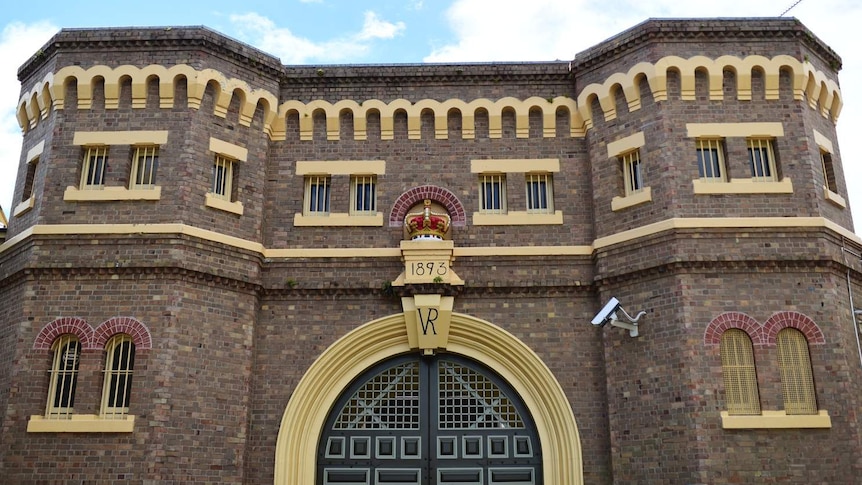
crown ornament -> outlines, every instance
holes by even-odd
[[[425,198],[422,212],[409,213],[405,217],[405,224],[410,240],[422,240],[435,241],[442,240],[450,225],[451,219],[448,214],[436,213],[431,210],[431,200]]]

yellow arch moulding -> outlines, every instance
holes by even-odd
[[[310,367],[295,389],[283,415],[276,445],[274,484],[279,485],[305,485],[315,482],[317,447],[325,420],[332,405],[355,378],[371,366],[390,357],[410,351],[404,315],[394,314],[368,323],[350,332],[325,350]],[[486,321],[454,312],[447,351],[478,360],[498,372],[520,395],[534,418],[543,453],[543,474],[545,482],[560,485],[583,485],[583,468],[579,434],[570,405],[561,387],[550,371],[533,351],[508,332]]]
[[[146,107],[149,80],[158,79],[160,108],[173,108],[176,82],[184,77],[188,85],[188,108],[199,109],[207,86],[213,86],[215,94],[213,114],[224,118],[234,97],[239,101],[239,124],[249,126],[258,107],[263,109],[263,130],[273,141],[286,140],[286,119],[288,115],[298,115],[300,140],[312,140],[315,112],[322,112],[326,119],[326,136],[328,140],[339,140],[342,113],[351,113],[354,119],[354,140],[367,140],[367,115],[376,111],[380,114],[381,139],[393,139],[395,114],[402,110],[408,117],[408,139],[421,139],[421,113],[429,110],[434,116],[435,139],[448,138],[447,120],[449,113],[455,111],[462,116],[462,139],[475,138],[475,113],[481,108],[489,113],[489,138],[500,138],[502,134],[502,114],[506,109],[515,111],[517,138],[529,137],[529,113],[533,110],[541,111],[543,122],[543,137],[556,137],[556,114],[562,109],[569,117],[569,136],[581,137],[593,126],[592,100],[598,100],[605,121],[617,118],[615,95],[621,90],[629,111],[639,110],[641,106],[640,81],[645,78],[655,101],[667,100],[667,74],[669,70],[680,72],[681,100],[695,100],[696,72],[705,72],[710,100],[723,100],[723,70],[728,69],[736,73],[737,99],[751,100],[751,74],[753,70],[762,71],[764,79],[765,100],[777,100],[779,95],[779,76],[782,69],[791,73],[794,100],[807,100],[810,107],[836,123],[843,104],[838,83],[807,61],[800,61],[788,55],[779,55],[771,59],[753,54],[747,57],[723,56],[713,59],[698,55],[687,59],[668,55],[655,63],[639,62],[627,71],[612,74],[604,82],[590,84],[581,90],[576,100],[562,95],[548,99],[533,97],[524,100],[508,97],[493,101],[483,98],[468,101],[457,99],[441,101],[425,99],[414,102],[399,98],[388,103],[375,99],[362,101],[344,100],[333,103],[319,99],[306,103],[294,100],[279,103],[277,94],[262,88],[254,89],[243,80],[230,78],[213,69],[196,70],[188,65],[138,67],[127,65],[112,68],[102,65],[85,69],[78,66],[65,66],[55,73],[49,73],[19,100],[17,114],[19,125],[26,131],[48,116],[50,109],[64,109],[66,86],[74,80],[78,86],[78,109],[91,109],[94,83],[104,82],[105,109],[118,109],[122,82],[131,80],[132,108]]]

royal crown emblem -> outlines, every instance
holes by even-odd
[[[422,212],[414,213],[410,213],[405,216],[405,226],[411,240],[442,240],[449,228],[451,220],[449,214],[436,213],[431,210],[431,201],[426,198]]]

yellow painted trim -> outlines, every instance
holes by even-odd
[[[581,245],[579,246],[530,246],[496,247],[457,247],[453,249],[453,257],[482,257],[505,256],[590,256],[594,253],[592,247],[587,245]]]
[[[594,250],[676,229],[743,229],[807,227],[822,228],[836,233],[856,244],[862,245],[862,237],[828,219],[821,217],[753,217],[749,218],[672,218],[599,238],[591,245],[561,246],[463,247],[454,249],[454,257],[462,256],[549,255],[591,255]],[[183,224],[47,224],[28,227],[1,245],[0,254],[34,235],[81,235],[96,234],[113,235],[136,234],[181,234],[240,249],[259,253],[268,258],[401,257],[401,248],[265,248],[259,243]]]
[[[296,161],[296,175],[320,174],[337,175],[355,175],[359,174],[372,175],[381,175],[385,174],[385,160],[342,160],[340,161]]]
[[[721,182],[705,181],[701,179],[695,179],[692,181],[694,194],[700,195],[719,194],[793,194],[793,187],[791,179],[786,177],[780,181],[762,181],[751,179],[732,179],[728,182]]]
[[[110,201],[147,200],[155,201],[160,199],[161,193],[161,186],[156,186],[146,189],[128,189],[124,187],[118,187],[108,186],[95,190],[80,190],[76,187],[68,186],[64,193],[64,201],[71,202],[87,201],[91,202]]]
[[[121,418],[113,418],[109,419],[103,418],[98,415],[72,415],[70,419],[47,419],[43,416],[39,415],[31,415],[27,425],[27,432],[33,433],[48,432],[65,432],[86,433],[90,432],[107,433],[129,433],[133,432],[135,417],[134,415],[128,415]]]
[[[833,145],[830,139],[816,130],[813,130],[814,138],[815,142],[821,150],[824,150],[829,153],[834,153]]]
[[[727,411],[721,411],[722,429],[787,429],[810,428],[832,428],[831,419],[826,410],[820,410],[818,414],[808,415],[788,415],[783,411],[763,411],[761,415],[729,415]]]
[[[277,438],[275,460],[275,485],[304,485],[315,482],[317,448],[323,425],[332,405],[350,383],[369,367],[388,358],[411,351],[403,313],[389,316],[365,324],[345,335],[324,351],[310,367],[295,389],[285,410]],[[583,483],[583,468],[579,433],[568,399],[554,376],[537,355],[510,333],[484,320],[453,312],[447,351],[480,361],[500,374],[522,398],[535,422],[543,453],[543,473],[545,482],[557,485],[579,485]]]
[[[651,196],[651,187],[645,187],[640,191],[627,196],[616,196],[612,199],[611,204],[612,211],[617,211],[652,201]]]
[[[74,145],[124,145],[147,144],[161,145],[166,143],[168,138],[168,131],[111,131],[83,132],[79,131],[74,133],[73,142]]]
[[[211,193],[207,193],[205,199],[205,206],[243,216],[244,210],[242,203],[238,201],[236,202],[231,202],[223,199]]]
[[[212,137],[209,138],[209,151],[226,156],[227,157],[239,161],[247,161],[248,157],[248,149],[244,147]]]
[[[472,213],[472,224],[477,226],[490,225],[559,225],[563,223],[563,212],[558,210],[552,214],[542,213],[529,213],[525,211],[512,211],[505,214],[492,214],[477,212]]]
[[[823,185],[824,195],[826,200],[841,208],[846,208],[846,202],[844,198],[840,195],[832,191],[827,187]]]
[[[312,216],[307,216],[300,213],[295,213],[294,222],[294,226],[299,227],[348,227],[352,226],[359,227],[379,227],[383,226],[383,214],[379,212],[374,215],[352,215],[348,213],[329,213],[328,215]]]
[[[16,206],[13,210],[12,215],[13,217],[17,217],[27,212],[33,208],[35,203],[35,198],[32,196],[27,199],[28,200],[23,201]]]
[[[724,218],[718,217],[716,218],[674,218],[661,221],[596,239],[593,244],[593,249],[599,249],[613,245],[653,235],[661,232],[679,229],[753,229],[803,227],[821,227],[835,232],[857,244],[862,244],[862,237],[841,226],[834,222],[822,217],[768,217]]]
[[[783,123],[778,122],[747,122],[743,123],[686,123],[687,136],[691,138],[712,137],[784,137]]]
[[[638,132],[607,144],[608,158],[614,158],[639,148],[645,145],[645,137],[643,132]]]
[[[28,164],[31,163],[44,152],[44,148],[45,144],[44,140],[41,141],[27,152],[27,157],[26,159]]]
[[[548,172],[560,172],[560,163],[558,158],[551,158],[549,159],[483,159],[471,160],[470,165],[470,169],[471,173],[486,173],[490,172],[509,173]]]

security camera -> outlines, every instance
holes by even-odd
[[[615,312],[620,308],[620,303],[618,299],[614,297],[612,297],[606,304],[595,316],[591,321],[592,325],[603,327],[612,319],[615,319]]]

